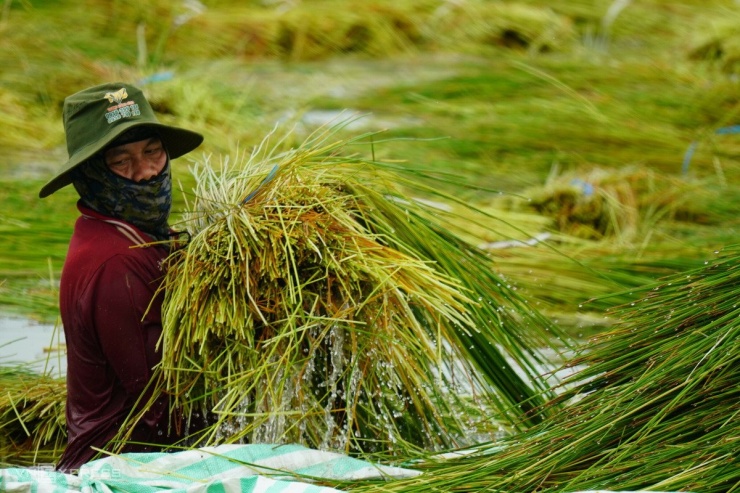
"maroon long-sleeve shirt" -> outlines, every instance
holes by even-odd
[[[154,241],[129,223],[103,216],[78,204],[81,216],[76,223],[61,277],[60,294],[60,308],[67,347],[67,389],[66,416],[69,442],[56,468],[63,471],[73,471],[96,455],[95,447],[103,449],[114,436],[149,383],[153,368],[161,359],[161,355],[155,348],[162,331],[161,320],[162,293],[156,293],[163,277],[162,262],[169,252],[161,246],[136,247]],[[160,398],[147,412],[134,431],[131,441],[160,444],[172,443],[175,437],[170,434],[168,406],[166,398]],[[130,446],[123,451],[158,450],[153,447]]]

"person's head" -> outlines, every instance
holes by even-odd
[[[169,160],[179,157],[195,149],[203,140],[202,135],[182,128],[161,124],[157,119],[151,106],[139,89],[129,84],[119,82],[94,86],[67,97],[64,102],[63,119],[69,159],[49,182],[41,188],[39,195],[42,199],[72,182],[85,204],[103,214],[133,222],[146,232],[154,232],[159,238],[166,225],[170,200]]]

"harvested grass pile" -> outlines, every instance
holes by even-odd
[[[367,56],[382,57],[418,49],[458,50],[491,46],[539,51],[563,50],[574,35],[569,20],[546,9],[519,4],[480,1],[450,2],[427,1],[407,2],[378,1],[354,3],[349,10],[345,1],[325,0],[320,2],[283,4],[280,8],[261,8],[240,3],[205,11],[194,17],[181,29],[173,33],[169,46],[179,56],[209,56],[226,53],[247,58],[281,57],[292,60],[311,60],[333,57],[339,54],[359,54]],[[210,42],[193,44],[182,41],[191,38],[195,32]]]
[[[0,366],[0,442],[0,465],[28,466],[54,463],[61,454],[66,443],[66,425],[64,412],[66,397],[65,379],[40,374],[30,371],[20,366]]]
[[[506,440],[482,454],[427,464],[430,474],[384,487],[383,491],[536,491],[627,490],[727,492],[740,488],[740,464],[738,459],[740,428],[737,413],[740,348],[740,309],[737,298],[740,281],[740,246],[729,247],[703,267],[664,279],[661,283],[647,286],[641,292],[642,300],[619,309],[621,316],[618,328],[598,336],[571,365],[585,365],[564,385],[573,385],[551,403],[572,402],[558,414],[510,440]]]
[[[575,35],[571,21],[567,17],[556,14],[551,9],[510,2],[465,1],[467,2],[447,2],[438,7],[429,19],[429,30],[435,34],[429,36],[429,40],[436,39],[444,46],[493,46],[526,50],[534,52],[559,51],[566,50],[569,42],[574,41]]]
[[[597,168],[581,174],[567,173],[550,180],[543,187],[528,190],[523,194],[528,198],[524,205],[554,220],[556,229],[565,234],[579,238],[600,240],[606,238],[623,242],[629,242],[644,236],[661,220],[680,220],[703,224],[713,219],[711,213],[706,205],[707,195],[702,193],[702,183],[687,181],[677,177],[660,173],[645,167],[628,167],[620,170],[606,170]]]
[[[535,349],[552,345],[555,328],[495,276],[489,257],[448,232],[435,209],[409,199],[400,191],[403,185],[413,186],[419,179],[401,174],[402,167],[366,161],[346,154],[360,139],[331,142],[334,130],[329,129],[289,152],[278,153],[265,142],[250,157],[216,172],[207,161],[194,169],[198,186],[184,223],[193,239],[170,258],[165,286],[162,385],[186,414],[207,413],[212,422],[198,444],[221,442],[291,442],[355,452],[397,453],[420,447],[431,449],[469,443],[477,431],[489,437],[501,428],[524,428],[538,419],[529,413],[537,404],[545,358]]]

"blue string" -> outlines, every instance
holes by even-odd
[[[682,168],[682,172],[684,175],[688,173],[689,165],[692,158],[698,145],[698,141],[693,141],[689,146],[684,156]]]
[[[571,179],[571,184],[579,188],[581,192],[587,197],[591,197],[594,192],[594,188],[592,184],[584,181],[580,179]]]
[[[698,141],[693,141],[689,146],[686,151],[684,157],[682,166],[682,170],[683,174],[687,174],[688,172],[690,162],[694,154],[699,143]],[[740,133],[740,125],[732,125],[730,126],[724,127],[717,129],[714,133],[717,135],[726,135],[731,134]]]
[[[168,81],[174,79],[174,72],[170,71],[160,72],[156,73],[141,79],[137,82],[141,85],[145,85],[154,82]]]
[[[256,195],[257,192],[267,183],[273,179],[276,173],[279,166],[276,164],[269,173],[266,178],[262,181],[258,187],[254,190],[243,200],[242,205],[243,205]]]
[[[718,134],[727,134],[740,133],[740,124],[738,125],[734,125],[718,129],[715,133]]]

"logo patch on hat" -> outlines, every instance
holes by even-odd
[[[109,124],[113,123],[121,119],[140,115],[139,105],[132,101],[123,102],[124,99],[129,98],[125,87],[118,90],[118,91],[106,93],[104,97],[111,103],[115,103],[114,105],[107,108],[106,119]]]
[[[127,98],[128,96],[126,88],[122,88],[115,92],[109,92],[105,94],[105,98],[111,103],[116,103],[120,104],[123,100]]]

